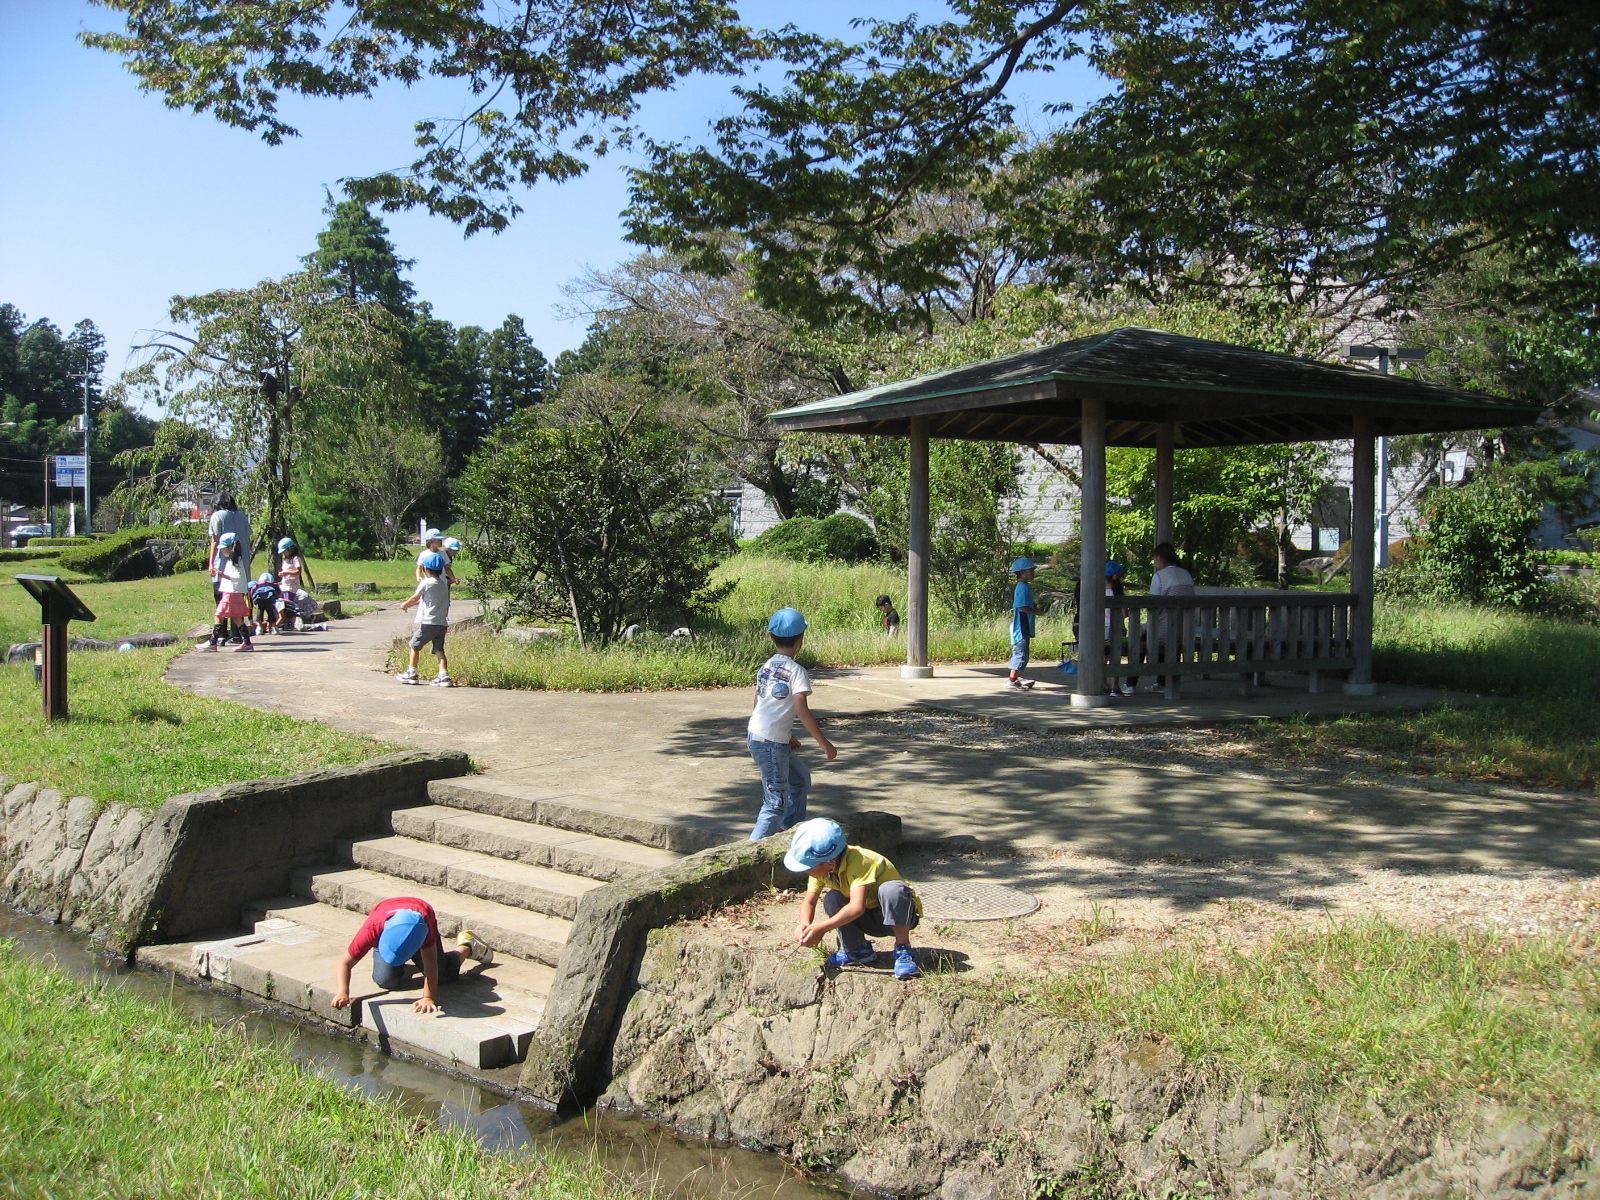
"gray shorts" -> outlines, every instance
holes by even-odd
[[[417,626],[408,644],[411,649],[420,651],[431,643],[436,654],[444,654],[444,644],[448,626],[443,624],[422,624]]]

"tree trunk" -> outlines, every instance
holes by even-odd
[[[1277,531],[1277,544],[1278,558],[1276,587],[1280,590],[1289,590],[1291,586],[1291,560],[1293,548],[1288,512],[1280,513]]]

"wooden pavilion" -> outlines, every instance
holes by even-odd
[[[1375,439],[1380,436],[1521,426],[1538,420],[1538,406],[1359,369],[1132,326],[783,410],[771,418],[783,430],[905,437],[910,439],[907,678],[928,677],[929,438],[1079,445],[1082,449],[1080,613],[1109,612],[1110,620],[1081,620],[1075,707],[1107,704],[1106,676],[1165,674],[1172,697],[1182,673],[1239,673],[1242,679],[1267,668],[1308,671],[1315,691],[1325,670],[1349,670],[1346,693],[1372,694]],[[1149,447],[1156,451],[1155,541],[1172,541],[1174,451],[1180,447],[1237,446],[1349,438],[1353,443],[1351,592],[1106,598],[1104,588],[1107,446]]]

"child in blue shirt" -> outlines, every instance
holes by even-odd
[[[1011,569],[1017,578],[1013,601],[1012,642],[1012,654],[1009,674],[1006,686],[1010,689],[1021,690],[1032,689],[1035,681],[1021,679],[1021,673],[1030,660],[1030,642],[1034,635],[1037,610],[1031,582],[1035,574],[1035,565],[1028,557],[1020,557],[1013,562]]]

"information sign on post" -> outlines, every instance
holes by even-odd
[[[86,455],[55,455],[55,487],[78,488],[85,486],[87,467]]]
[[[56,576],[21,574],[16,579],[39,603],[41,608],[43,655],[43,702],[46,720],[64,719],[68,715],[67,684],[68,623],[73,620],[93,622],[96,618],[86,605]]]

